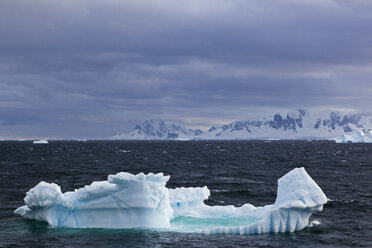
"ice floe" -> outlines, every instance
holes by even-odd
[[[37,140],[33,141],[33,144],[48,144],[48,141],[46,140]]]

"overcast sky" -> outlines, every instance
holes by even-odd
[[[115,131],[129,131],[138,123],[150,118],[178,121],[189,127],[201,127],[258,117],[267,114],[301,108],[370,111],[372,103],[372,1],[368,0],[126,0],[62,0],[0,0],[0,138],[102,138],[111,136]]]

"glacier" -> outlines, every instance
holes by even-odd
[[[366,131],[360,130],[358,131],[353,133],[349,135],[344,134],[344,135],[332,139],[330,140],[334,140],[337,143],[372,143],[372,131]]]
[[[160,173],[156,174],[150,173],[146,175],[142,173],[135,175],[123,172],[108,176],[108,181],[98,181],[79,189],[63,193],[57,184],[41,182],[27,192],[24,199],[25,205],[15,209],[15,213],[29,219],[34,219],[47,222],[53,227],[92,228],[154,228],[161,230],[180,232],[193,232],[205,234],[238,234],[236,235],[267,233],[290,232],[301,230],[309,225],[309,218],[313,213],[321,211],[328,199],[321,189],[307,173],[304,168],[295,168],[278,180],[277,198],[273,204],[259,207],[248,204],[238,207],[232,206],[208,206],[203,202],[210,197],[210,191],[206,186],[202,187],[178,188],[173,189],[167,188],[166,184],[170,177]]]

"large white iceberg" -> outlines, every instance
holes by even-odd
[[[71,192],[62,193],[60,187],[53,183],[41,182],[27,192],[24,201],[26,205],[15,210],[16,213],[28,218],[45,221],[55,227],[59,226],[79,228],[122,228],[145,227],[170,227],[170,220],[173,216],[173,210],[170,205],[169,198],[169,193],[165,185],[169,178],[161,173],[157,174],[151,174],[146,175],[142,173],[135,175],[128,173],[121,172],[115,175],[109,175],[107,181],[98,181],[84,187]]]
[[[337,143],[372,143],[372,131],[368,131],[364,132],[363,130],[359,130],[359,131],[353,133],[349,135],[347,135],[345,134],[340,137],[334,138],[333,140]]]
[[[79,228],[133,228],[137,227],[156,228],[169,231],[190,232],[197,232],[207,234],[248,234],[274,232],[291,232],[303,229],[309,224],[309,217],[314,213],[322,210],[323,206],[328,200],[320,188],[306,172],[304,168],[296,168],[278,180],[278,189],[277,198],[274,204],[261,207],[255,207],[249,203],[240,207],[230,206],[208,206],[204,202],[210,195],[210,191],[206,186],[201,188],[183,188],[169,189],[165,187],[169,177],[159,173],[146,175],[142,173],[135,175],[122,172],[115,175],[109,175],[107,181],[94,182],[89,185],[71,192],[62,193],[60,187],[53,183],[40,182],[37,186],[28,191],[24,200],[26,205],[16,209],[15,213],[28,218],[45,221],[55,227],[59,226]]]

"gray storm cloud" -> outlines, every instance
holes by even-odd
[[[109,136],[115,131],[126,131],[142,120],[153,117],[182,121],[192,124],[190,120],[204,119],[206,125],[225,120],[245,119],[259,114],[298,108],[329,108],[369,111],[372,92],[372,45],[372,5],[367,1],[330,0],[298,1],[291,0],[247,1],[240,0],[172,1],[161,0],[147,1],[53,1],[26,1],[2,0],[0,7],[0,137],[12,138],[33,137],[65,138],[76,137],[101,138]]]

